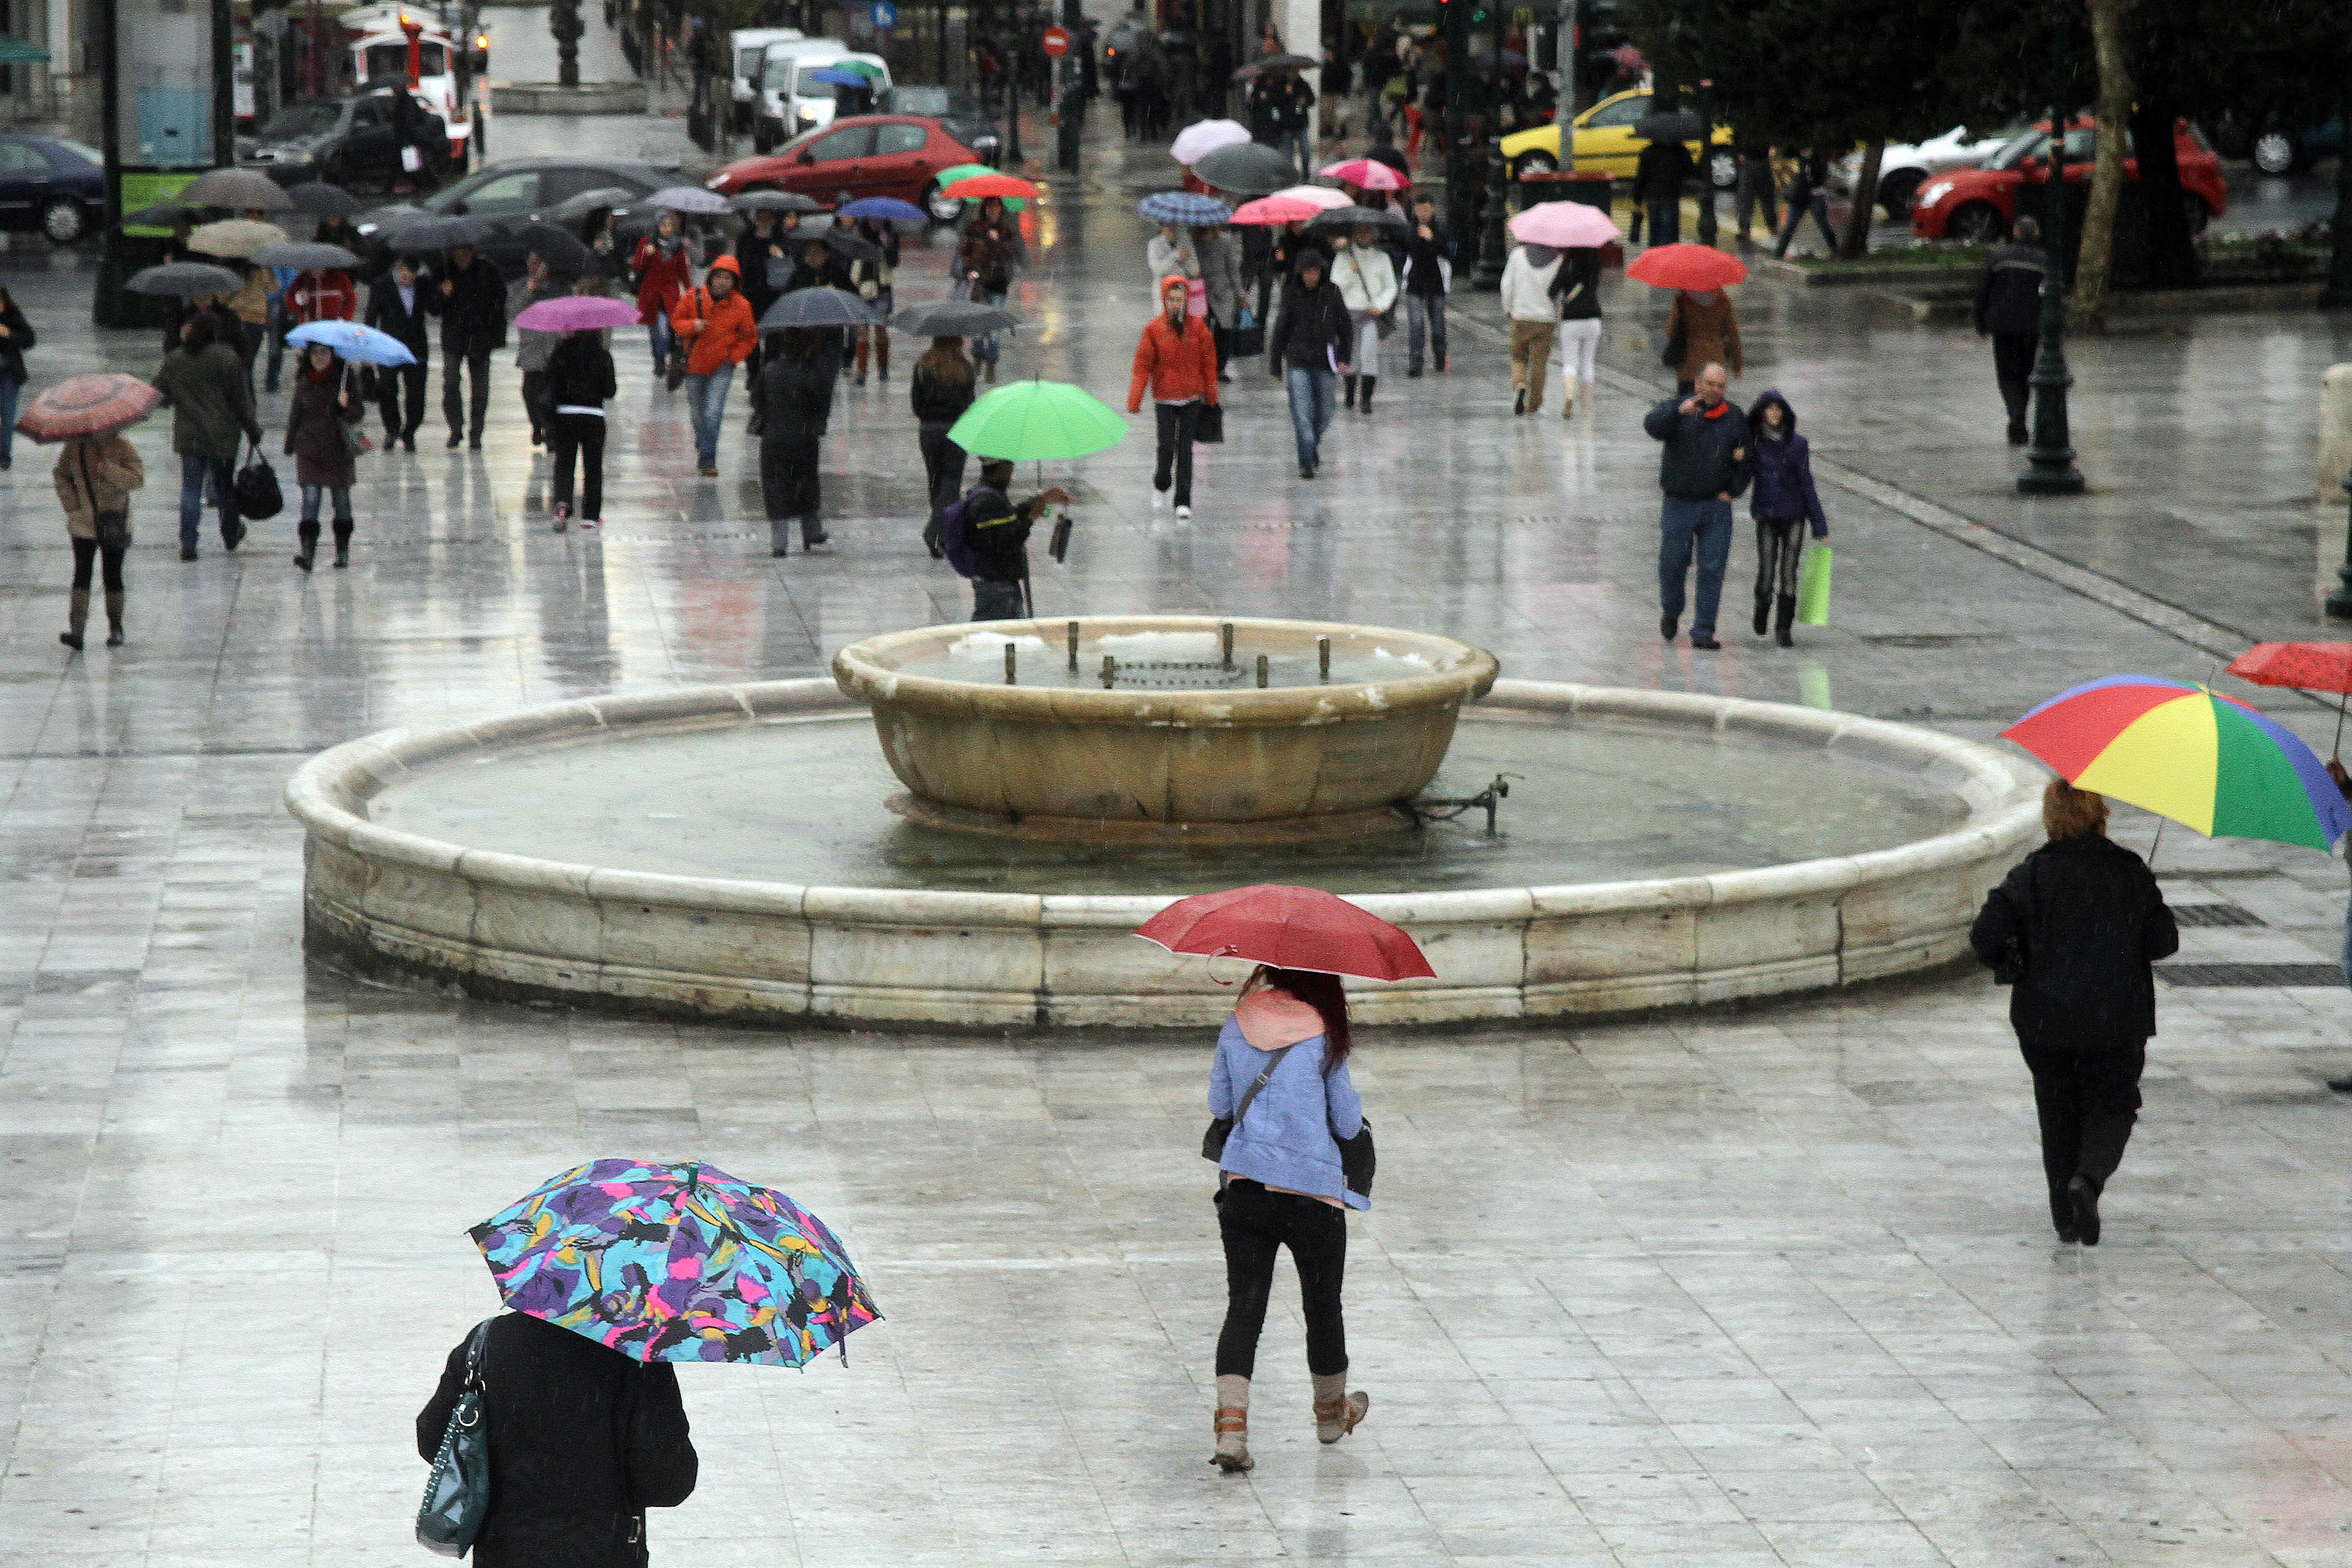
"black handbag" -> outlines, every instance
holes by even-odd
[[[1198,444],[1222,444],[1224,440],[1223,409],[1221,405],[1204,403],[1197,412],[1193,438]]]
[[[1233,1117],[1213,1119],[1204,1132],[1202,1143],[1202,1157],[1213,1163],[1221,1161],[1230,1134],[1292,1047],[1286,1046],[1274,1051],[1265,1066],[1239,1100]]]
[[[1371,1126],[1368,1117],[1363,1117],[1359,1133],[1352,1138],[1341,1139],[1334,1131],[1334,1140],[1339,1149],[1346,1190],[1370,1198],[1377,1163]]]
[[[463,1387],[436,1450],[415,1527],[417,1541],[436,1554],[461,1558],[469,1551],[483,1524],[489,1507],[489,1441],[483,1408],[483,1365],[492,1318],[480,1321],[468,1336]]]
[[[131,542],[128,512],[124,510],[102,510],[95,513],[94,521],[97,541],[102,550],[118,552],[128,548]]]
[[[245,519],[262,520],[276,516],[283,508],[283,493],[277,475],[256,444],[250,461],[236,474],[233,488],[238,513]]]
[[[1995,985],[2014,986],[2024,981],[2031,955],[2022,931],[2033,914],[2029,908],[2017,910],[2020,930],[2006,940],[1990,965]],[[2006,889],[1996,888],[1990,897],[2007,898]],[[2028,865],[2028,891],[2032,893],[2033,871]]]

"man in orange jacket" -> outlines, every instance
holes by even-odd
[[[1163,310],[1145,327],[1136,354],[1128,401],[1129,413],[1139,413],[1147,388],[1155,400],[1158,440],[1152,506],[1158,509],[1170,488],[1172,465],[1177,519],[1187,521],[1192,514],[1192,447],[1203,407],[1216,407],[1219,385],[1213,334],[1205,319],[1190,316],[1186,279],[1174,274],[1160,280]]]
[[[671,311],[671,322],[677,338],[688,345],[685,384],[696,440],[700,475],[717,477],[717,451],[726,403],[736,366],[748,357],[757,343],[756,322],[749,303],[739,291],[740,266],[732,255],[721,255],[711,263],[704,285],[684,295]]]

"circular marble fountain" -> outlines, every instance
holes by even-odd
[[[321,752],[289,781],[287,804],[306,828],[306,942],[317,963],[373,979],[450,986],[479,995],[700,1017],[991,1029],[1211,1024],[1231,1005],[1199,960],[1176,958],[1129,934],[1174,896],[1254,880],[1307,881],[1343,893],[1414,932],[1438,978],[1360,990],[1360,1016],[1378,1024],[1612,1013],[1841,986],[1954,960],[1983,894],[2038,836],[2038,779],[1997,752],[1943,734],[1837,712],[1694,695],[1507,680],[1459,707],[1433,794],[1466,795],[1499,772],[1517,774],[1495,837],[1478,816],[1397,831],[1243,845],[1032,840],[913,819],[884,804],[906,778],[876,744],[877,718],[830,680],[797,680],[573,701],[450,730],[383,731]],[[1056,646],[1062,623],[993,628]]]

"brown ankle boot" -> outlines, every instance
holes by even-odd
[[[1210,1461],[1227,1473],[1244,1473],[1255,1467],[1246,1447],[1249,1378],[1224,1373],[1217,1378],[1218,1403],[1213,1420],[1215,1446]]]
[[[1349,1393],[1345,1390],[1345,1373],[1338,1374],[1313,1376],[1314,1415],[1318,1440],[1325,1445],[1336,1444],[1355,1428],[1369,1410],[1369,1395],[1361,1391]]]

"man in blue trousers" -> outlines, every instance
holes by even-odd
[[[1713,652],[1721,647],[1713,633],[1733,533],[1732,502],[1750,482],[1749,437],[1743,412],[1726,399],[1727,375],[1723,364],[1711,363],[1700,368],[1691,397],[1661,401],[1644,416],[1644,431],[1663,444],[1659,479],[1663,493],[1659,570],[1662,636],[1669,644],[1675,638],[1685,598],[1685,580],[1696,555],[1697,576],[1696,602],[1691,627],[1691,647]]]

